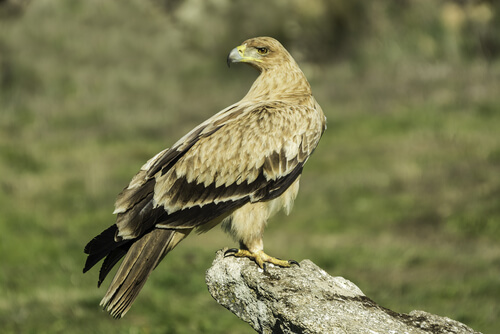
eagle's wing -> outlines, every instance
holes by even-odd
[[[280,102],[257,103],[253,101],[230,107],[196,128],[169,149],[163,151],[146,163],[130,184],[119,196],[116,203],[118,238],[129,239],[136,238],[155,226],[164,228],[187,229],[198,227],[230,212],[248,202],[266,201],[278,197],[290,186],[300,174],[302,167],[318,143],[322,132],[323,121],[317,117],[318,113],[305,106],[295,106]]]

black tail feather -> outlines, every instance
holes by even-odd
[[[101,267],[99,274],[98,286],[99,288],[107,275],[118,261],[124,256],[125,256],[129,249],[132,244],[132,242],[129,243],[115,249],[106,257]]]
[[[137,296],[152,271],[163,257],[180,242],[183,238],[189,234],[190,230],[177,230],[155,229],[140,238],[134,240],[112,281],[101,303],[102,306],[114,317],[121,317],[126,313]],[[110,254],[110,263],[121,254],[117,253],[117,257]]]
[[[138,238],[118,241],[114,241],[118,226],[113,225],[91,240],[86,246],[84,251],[88,256],[83,271],[87,271],[105,257],[99,273],[98,287],[113,268],[123,257],[124,259],[117,271],[102,301],[101,305],[115,317],[122,317],[128,310],[152,271],[168,252],[173,248],[190,233],[192,229],[153,229]]]
[[[126,240],[115,242],[115,236],[117,229],[117,225],[112,225],[107,229],[97,236],[92,239],[85,247],[84,252],[88,255],[83,271],[85,273],[90,269],[97,263],[117,248],[118,248],[131,241],[132,240]]]

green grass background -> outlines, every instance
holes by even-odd
[[[186,239],[154,272],[129,313],[121,320],[114,320],[97,305],[106,290],[96,288],[98,269],[82,275],[84,244],[114,221],[113,204],[117,195],[143,163],[207,117],[244,96],[257,73],[245,66],[225,67],[226,54],[247,37],[269,34],[282,40],[298,60],[328,118],[328,129],[315,153],[306,165],[298,198],[291,216],[278,215],[271,221],[265,235],[266,250],[275,256],[300,260],[308,258],[335,276],[343,276],[358,285],[365,294],[381,305],[401,313],[419,309],[458,320],[484,333],[495,333],[500,327],[500,74],[498,30],[500,11],[493,2],[407,1],[402,9],[386,0],[369,5],[362,1],[299,1],[270,3],[263,1],[79,1],[41,0],[0,2],[0,332],[13,333],[253,333],[252,329],[213,301],[205,286],[204,275],[217,249],[235,244],[218,229]]]

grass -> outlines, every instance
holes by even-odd
[[[0,21],[0,249],[3,258],[0,276],[0,319],[2,333],[251,333],[252,329],[213,301],[204,285],[204,271],[210,266],[215,250],[234,243],[218,229],[186,240],[155,271],[128,315],[118,322],[97,307],[104,290],[96,288],[97,269],[82,275],[85,243],[115,220],[112,213],[114,198],[143,163],[207,117],[242,97],[256,75],[249,68],[225,68],[225,54],[242,40],[212,49],[193,50],[191,44],[183,44],[182,31],[146,1],[70,3],[46,0],[31,3],[21,17]],[[317,150],[305,168],[300,193],[290,217],[281,214],[271,221],[265,235],[266,251],[277,256],[312,260],[331,274],[345,277],[358,285],[365,294],[383,306],[402,313],[420,309],[459,320],[483,333],[493,333],[500,325],[499,289],[500,285],[500,164],[499,107],[500,70],[498,62],[417,61],[414,56],[411,62],[388,63],[378,59],[359,67],[355,62],[338,61],[328,65],[302,64],[328,119],[328,128]]]

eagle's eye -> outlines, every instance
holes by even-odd
[[[264,47],[258,47],[256,48],[257,52],[261,55],[264,55],[268,53],[268,49]]]

